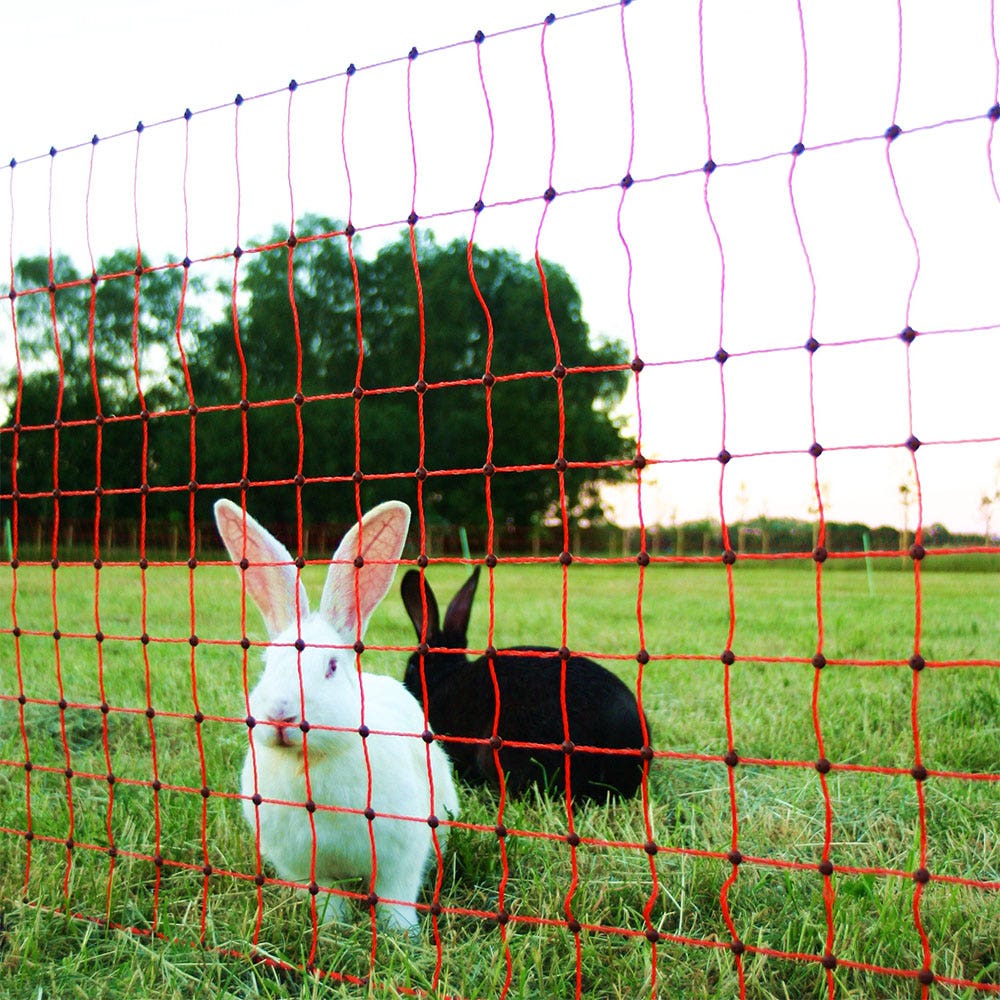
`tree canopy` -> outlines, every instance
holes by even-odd
[[[22,258],[14,268],[20,366],[4,383],[5,402],[22,429],[18,442],[17,490],[38,497],[31,513],[40,513],[58,485],[63,516],[93,517],[95,487],[101,486],[103,517],[137,517],[143,483],[148,517],[186,517],[192,496],[200,519],[218,495],[236,493],[243,478],[250,484],[247,501],[256,516],[272,522],[294,522],[300,505],[304,521],[335,522],[352,519],[358,471],[363,507],[394,496],[414,504],[420,483],[427,519],[454,524],[482,524],[488,479],[495,519],[524,525],[542,520],[558,505],[561,473],[572,518],[601,517],[599,482],[616,479],[636,447],[613,412],[627,385],[627,349],[618,341],[594,343],[582,314],[580,293],[562,266],[546,261],[540,269],[509,250],[472,248],[460,240],[442,246],[427,231],[404,232],[370,259],[351,255],[343,231],[327,217],[308,217],[297,222],[294,240],[278,229],[262,250],[239,257],[237,287],[184,285],[186,267],[138,267],[136,252],[124,249],[98,263],[97,280],[81,275],[66,258]],[[470,280],[470,262],[482,300]]]

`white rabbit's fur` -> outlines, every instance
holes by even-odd
[[[262,612],[271,640],[264,657],[264,673],[248,697],[253,726],[241,780],[244,816],[259,838],[260,852],[285,880],[326,885],[341,879],[362,877],[378,897],[396,902],[379,904],[380,913],[391,926],[413,931],[418,925],[415,903],[433,855],[433,833],[426,820],[432,813],[428,760],[433,784],[433,814],[444,820],[458,816],[458,802],[448,759],[437,743],[423,743],[424,717],[420,705],[396,679],[358,671],[355,647],[374,608],[390,587],[409,524],[409,508],[395,501],[377,506],[349,531],[334,554],[318,612],[310,614],[307,597],[286,549],[237,505],[222,499],[214,506],[219,531],[235,564],[248,560],[242,573],[248,593]],[[328,912],[338,918],[344,916],[346,897],[331,893]],[[369,768],[371,777],[370,807],[376,815],[370,824],[363,813],[369,805]],[[375,841],[376,871],[373,883],[370,829]],[[449,826],[443,824],[436,829],[442,847]],[[310,823],[307,801],[317,804]],[[362,722],[370,732],[364,739],[358,732]],[[356,556],[363,556],[364,567],[355,567]]]

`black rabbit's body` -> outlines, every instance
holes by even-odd
[[[443,628],[439,626],[436,600],[426,583],[427,616],[426,641],[432,652],[411,655],[403,684],[427,708],[430,727],[439,735],[460,738],[442,741],[460,777],[471,783],[500,784],[497,764],[507,780],[506,790],[515,796],[534,783],[553,795],[565,795],[566,738],[568,725],[571,794],[575,801],[633,796],[640,787],[643,771],[644,728],[635,697],[624,682],[594,661],[575,655],[565,660],[565,721],[562,694],[563,661],[557,649],[541,646],[519,646],[498,650],[491,666],[485,656],[470,662],[463,652],[439,652],[467,648],[467,627],[478,575],[476,570],[448,607]],[[403,599],[420,639],[424,632],[424,613],[419,574],[410,570],[402,582]],[[501,741],[497,749],[489,743],[495,732]],[[517,744],[548,744],[546,748]],[[497,691],[501,708],[497,717]]]

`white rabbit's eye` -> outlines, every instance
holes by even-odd
[[[332,677],[335,673],[337,669],[337,662],[335,658],[331,657],[328,662],[328,663],[325,675],[328,678]]]

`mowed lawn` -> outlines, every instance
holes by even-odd
[[[597,658],[635,686],[640,647],[648,652],[641,688],[656,751],[645,800],[577,810],[572,847],[564,802],[535,797],[503,804],[489,791],[460,787],[463,813],[443,856],[437,941],[427,915],[418,941],[372,932],[367,906],[356,907],[354,924],[313,927],[309,897],[266,883],[259,911],[253,838],[239,814],[239,773],[247,742],[244,691],[259,673],[259,648],[241,649],[240,582],[228,566],[85,567],[5,569],[0,586],[0,984],[3,997],[386,996],[641,997],[691,997],[739,997],[739,970],[722,901],[741,942],[745,994],[754,998],[828,997],[828,972],[820,963],[832,925],[834,997],[917,997],[924,952],[914,913],[918,913],[937,977],[1000,987],[1000,572],[969,557],[962,573],[935,567],[932,555],[916,582],[912,567],[880,563],[871,595],[865,571],[828,561],[820,574],[808,563],[736,563],[730,584],[722,564],[682,567],[653,563],[640,578],[639,566],[500,564],[493,573],[493,644],[563,644]],[[369,626],[363,668],[400,677],[414,636],[398,595],[398,582]],[[468,642],[477,650],[487,645],[492,586],[482,575]],[[426,573],[443,607],[465,577],[467,567],[432,564]],[[917,744],[930,777],[923,784],[924,823],[913,768]],[[987,992],[938,982],[931,996],[978,997]],[[727,764],[727,718],[740,762],[733,771],[735,817]],[[817,761],[820,742],[832,768],[826,775],[830,825]],[[246,630],[256,644],[265,638],[260,617],[249,607]],[[833,869],[826,901],[820,864],[826,842]],[[304,574],[314,601],[323,582],[321,566]],[[908,666],[917,642],[928,667],[917,674]],[[820,647],[830,665],[818,672],[809,662]],[[930,882],[914,881],[923,850]],[[733,881],[733,839],[744,859]],[[733,664],[722,663],[732,626]]]

